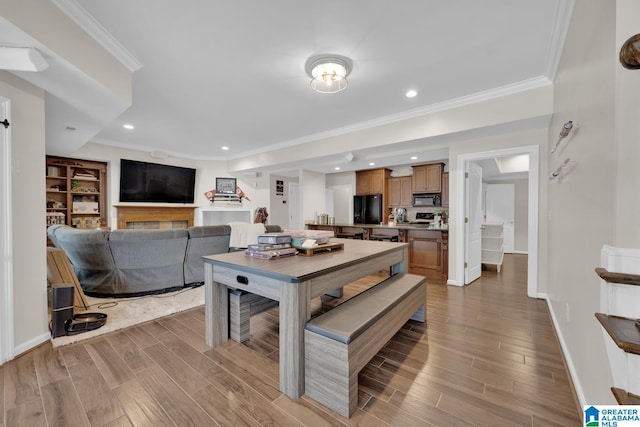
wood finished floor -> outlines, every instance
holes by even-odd
[[[294,401],[278,391],[278,312],[277,308],[251,318],[252,339],[240,345],[232,341],[213,350],[204,344],[204,307],[198,308],[58,349],[47,343],[0,367],[0,426],[286,426],[580,426],[581,416],[550,319],[545,301],[526,298],[526,255],[507,255],[501,273],[487,271],[479,280],[462,289],[429,279],[426,324],[409,321],[359,374],[359,410],[349,421],[305,397]],[[367,278],[345,288],[345,299],[364,289],[383,276]],[[312,303],[315,314],[337,302],[327,296]]]

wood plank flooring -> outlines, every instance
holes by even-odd
[[[306,397],[294,401],[278,391],[278,308],[254,316],[251,321],[252,338],[242,344],[232,341],[211,350],[204,343],[204,307],[194,309],[55,350],[47,343],[0,367],[0,427],[21,425],[38,426],[338,426],[351,425],[378,426],[581,426],[580,410],[551,323],[545,301],[526,298],[526,255],[507,255],[501,272],[484,271],[481,279],[463,288],[448,286],[438,281],[428,280],[426,324],[409,321],[359,374],[359,409],[350,420],[341,417]],[[340,301],[327,296],[313,301],[313,313],[319,313],[381,280],[382,274],[349,285]]]

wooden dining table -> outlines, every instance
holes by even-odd
[[[294,256],[268,260],[245,256],[243,252],[235,252],[204,256],[205,289],[206,344],[215,347],[227,342],[229,338],[229,320],[228,287],[238,289],[279,301],[279,356],[280,390],[291,398],[300,398],[304,393],[304,328],[311,315],[310,308],[312,299],[335,290],[358,279],[382,270],[390,269],[391,274],[407,272],[408,244],[404,243],[341,239],[331,239],[345,245],[342,250],[320,253],[313,256]]]

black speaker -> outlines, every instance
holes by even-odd
[[[72,320],[74,313],[74,287],[69,284],[57,284],[52,286],[52,335],[54,338],[60,336],[67,335],[66,324]]]

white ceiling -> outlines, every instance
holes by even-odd
[[[200,159],[235,159],[283,146],[312,141],[325,133],[355,127],[362,128],[415,115],[436,105],[540,78],[552,80],[568,20],[561,12],[572,4],[570,0],[465,0],[447,1],[421,0],[295,1],[291,0],[187,1],[147,0],[54,0],[81,8],[142,66],[133,75],[133,105],[100,130],[92,141]],[[354,62],[347,90],[336,94],[318,94],[310,88],[304,65],[309,57],[325,53],[344,55]],[[405,148],[394,144],[394,153],[377,149],[378,165],[393,165],[395,155],[413,150],[420,141],[411,141]],[[327,171],[343,153],[329,159],[310,159],[307,167]],[[408,89],[418,90],[418,96],[410,99],[403,96]],[[56,113],[57,127],[64,126],[65,114]],[[69,111],[75,127],[82,128],[76,113]],[[136,126],[131,132],[121,126],[127,122]]]

